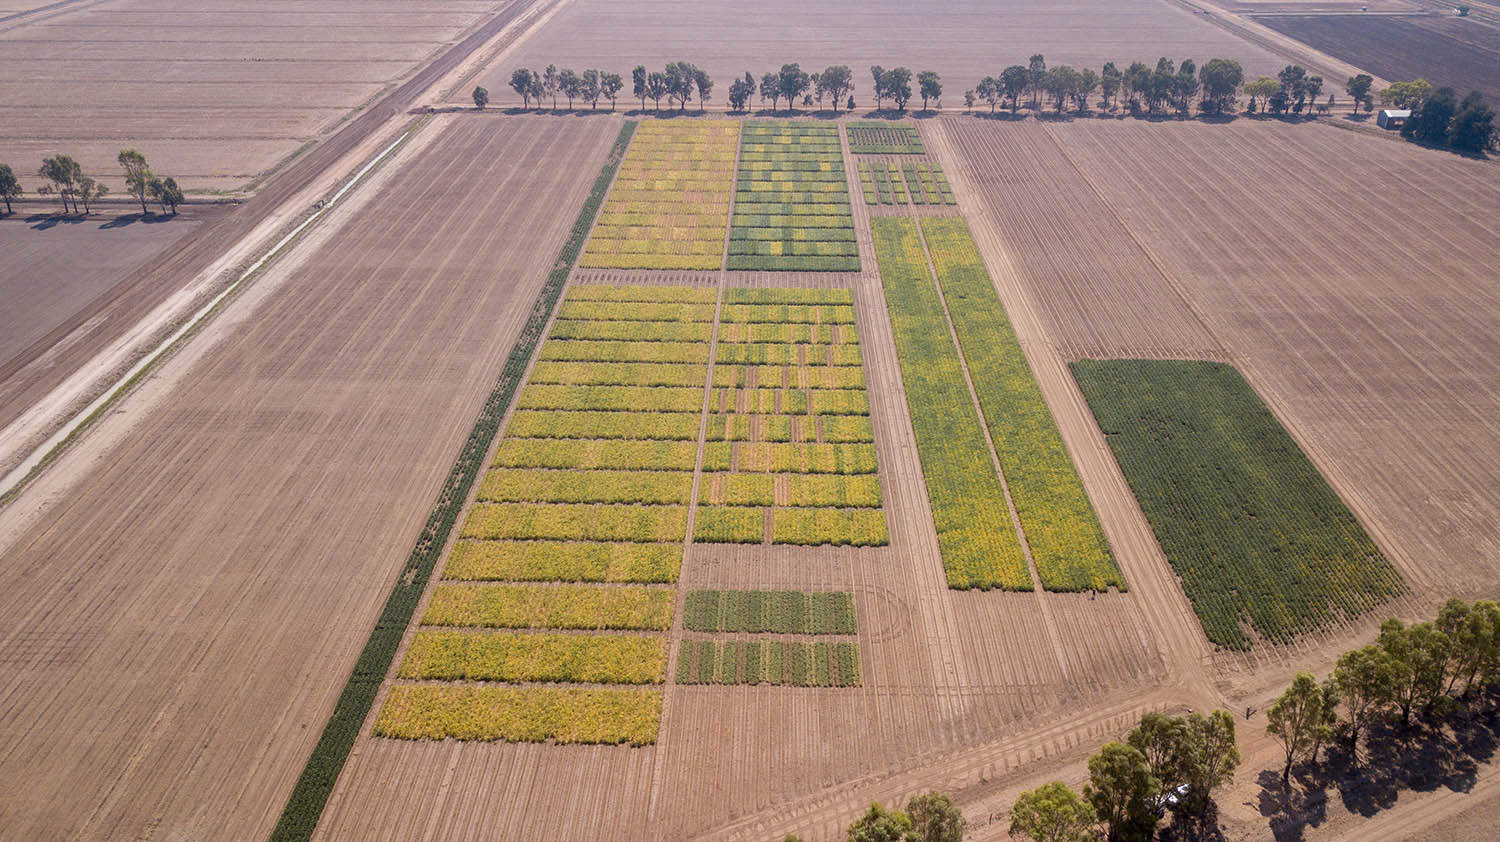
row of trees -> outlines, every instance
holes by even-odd
[[[757,78],[749,71],[729,84],[728,99],[732,110],[743,111],[758,94],[761,104],[769,100],[774,111],[783,100],[788,109],[830,103],[834,109],[855,108],[853,71],[846,65],[831,66],[816,74],[803,71],[798,63],[790,63]],[[612,110],[624,83],[620,75],[589,69],[580,74],[550,65],[541,73],[521,67],[513,71],[510,86],[523,100],[523,109],[550,99],[555,111],[559,93],[566,98],[571,111],[575,100],[586,102],[595,109],[601,97],[610,100]],[[642,65],[632,69],[632,94],[640,100],[643,111],[649,99],[659,111],[663,98],[683,111],[696,98],[702,108],[709,101],[714,83],[704,71],[688,61],[669,62],[662,71],[649,71]],[[935,71],[913,72],[907,67],[885,68],[873,65],[871,73],[878,108],[889,98],[902,112],[914,95],[922,97],[924,111],[942,98],[942,83]],[[489,102],[489,91],[477,86],[472,93],[476,107],[483,109]]]
[[[549,64],[542,73],[520,67],[512,73],[510,85],[523,99],[523,107],[530,108],[534,99],[539,106],[544,98],[549,98],[555,111],[559,93],[565,97],[570,111],[576,99],[587,103],[595,110],[601,98],[609,99],[613,111],[617,97],[624,85],[620,75],[591,68],[579,73],[567,68],[560,70],[554,65]],[[483,109],[489,102],[488,90],[477,86],[472,95],[477,108]],[[670,72],[676,64],[667,66]]]
[[[109,191],[106,185],[83,172],[81,164],[70,156],[60,154],[44,159],[37,175],[46,182],[36,189],[37,195],[56,195],[62,203],[64,214],[76,213],[89,214],[93,203],[107,195]],[[140,201],[142,215],[148,213],[147,199],[158,202],[165,214],[168,210],[175,215],[177,207],[185,197],[172,177],[160,178],[153,173],[143,154],[133,149],[124,149],[116,158],[124,170],[127,193]],[[24,195],[24,190],[12,168],[6,164],[0,164],[0,198],[4,198],[7,215],[12,212],[12,201]]]
[[[1170,811],[1174,825],[1192,833],[1212,822],[1214,815],[1213,791],[1231,781],[1240,761],[1233,716],[1223,709],[1206,716],[1192,712],[1182,717],[1156,713],[1145,714],[1123,742],[1110,742],[1088,760],[1090,778],[1081,795],[1059,780],[1022,793],[1012,809],[1010,835],[1045,842],[1082,842],[1095,839],[1101,829],[1109,842],[1136,842],[1153,839],[1158,824]]]
[[[1455,708],[1471,711],[1487,697],[1485,691],[1500,681],[1500,604],[1484,601],[1469,604],[1455,598],[1446,603],[1434,621],[1406,625],[1394,618],[1385,622],[1375,643],[1342,654],[1330,676],[1320,683],[1311,673],[1301,672],[1268,711],[1267,732],[1284,747],[1283,784],[1288,783],[1294,766],[1303,760],[1317,766],[1319,750],[1336,738],[1344,741],[1353,760],[1359,762],[1359,738],[1377,723],[1392,722],[1407,731]]]
[[[1147,111],[1154,114],[1171,107],[1183,115],[1188,114],[1195,97],[1204,113],[1217,114],[1234,107],[1236,91],[1243,82],[1243,71],[1237,62],[1215,57],[1200,69],[1190,58],[1176,66],[1169,58],[1160,58],[1154,69],[1141,62],[1135,62],[1122,71],[1114,62],[1106,63],[1098,73],[1088,68],[1078,70],[1065,64],[1048,69],[1044,55],[1032,55],[1027,65],[1011,65],[996,76],[986,77],[965,94],[966,105],[972,108],[977,98],[987,102],[993,112],[999,103],[1008,99],[1013,114],[1019,110],[1021,97],[1029,95],[1032,108],[1040,110],[1042,96],[1046,97],[1060,114],[1071,101],[1079,112],[1088,112],[1093,94],[1100,93],[1099,106],[1113,109],[1121,96],[1133,111],[1144,105]]]

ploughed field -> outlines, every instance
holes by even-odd
[[[6,535],[0,608],[9,628],[0,677],[8,692],[0,780],[9,833],[26,839],[135,838],[165,826],[189,837],[265,839],[316,739],[469,427],[488,393],[618,128],[605,122],[513,120],[502,134],[487,123],[443,120],[430,124],[378,177],[400,204],[350,202],[345,220],[283,284],[196,361],[184,356],[158,376],[180,376],[168,400],[139,415],[128,438],[103,456],[65,505],[47,509],[25,533]],[[455,182],[484,186],[455,194]]]
[[[124,189],[115,155],[124,147],[140,149],[159,172],[173,176],[186,191],[240,191],[306,144],[333,130],[349,115],[506,4],[505,0],[321,0],[259,4],[249,9],[234,0],[206,0],[185,6],[168,0],[107,0],[12,22],[0,36],[0,159],[24,174],[32,172],[44,156],[64,152],[77,158],[87,173],[106,182],[116,194]]]
[[[1436,87],[1452,86],[1460,99],[1473,90],[1479,90],[1492,105],[1500,100],[1500,29],[1452,16],[1340,15],[1290,15],[1256,14],[1254,20],[1325,53],[1391,81],[1407,81],[1424,77]]]

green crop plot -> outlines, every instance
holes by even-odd
[[[684,611],[684,627],[691,631],[704,632],[852,635],[856,633],[856,619],[852,595],[845,592],[819,592],[752,590],[700,590],[687,593]]]
[[[722,641],[687,639],[682,642],[679,652],[676,679],[679,684],[762,684],[807,687],[840,687],[857,686],[860,682],[858,645],[846,642],[803,642],[774,640]]]
[[[936,287],[931,278],[915,221],[906,218],[882,217],[871,220],[881,278],[892,323],[898,358],[941,554],[950,587],[1028,590],[1034,588],[999,478],[994,469],[979,418],[970,395]]]
[[[876,122],[865,121],[848,123],[847,130],[851,153],[857,154],[924,154],[924,148],[917,128],[914,124],[905,122]]]
[[[1074,465],[964,221],[958,218],[925,218],[922,227],[975,390],[1037,570],[1046,590],[1073,591],[1125,586]]]
[[[741,131],[740,161],[730,235],[728,269],[751,270],[860,271],[841,147],[836,127],[811,123],[748,121]]]
[[[1246,625],[1261,639],[1280,644],[1363,612],[1404,590],[1399,575],[1325,479],[1236,369],[1221,363],[1157,360],[1089,360],[1072,363],[1072,372],[1211,642],[1233,650],[1251,647]]]
[[[477,500],[491,502],[592,503],[688,504],[691,493],[692,475],[684,472],[662,471],[612,471],[513,469],[493,469],[485,477],[476,496]]]

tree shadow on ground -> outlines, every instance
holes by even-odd
[[[1263,770],[1257,779],[1262,789],[1256,804],[1279,842],[1302,840],[1307,827],[1316,827],[1325,821],[1330,790],[1339,798],[1344,809],[1367,818],[1396,805],[1402,792],[1430,792],[1442,789],[1463,793],[1473,789],[1480,765],[1493,759],[1500,746],[1494,713],[1477,715],[1457,711],[1424,723],[1417,723],[1408,728],[1398,723],[1380,723],[1370,728],[1357,758],[1343,740],[1328,748],[1318,764],[1304,763],[1294,768],[1292,785],[1284,788],[1278,771]]]
[[[1162,842],[1226,842],[1226,838],[1219,822],[1219,812],[1217,803],[1210,801],[1204,815],[1196,820],[1189,820],[1179,817],[1174,817],[1171,823],[1159,831],[1156,838]]]
[[[47,230],[61,224],[80,224],[88,221],[87,217],[83,214],[53,212],[49,213],[36,213],[26,217],[25,221],[30,224],[32,230]]]
[[[149,212],[119,215],[98,226],[101,230],[106,230],[126,227],[137,222],[149,225],[167,223],[176,218],[176,214]]]

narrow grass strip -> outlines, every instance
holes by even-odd
[[[441,491],[440,496],[394,586],[323,731],[295,785],[271,835],[271,842],[305,842],[311,838],[328,798],[393,659],[397,649],[500,424],[542,335],[637,124],[626,120],[565,243],[535,302],[496,383]]]

